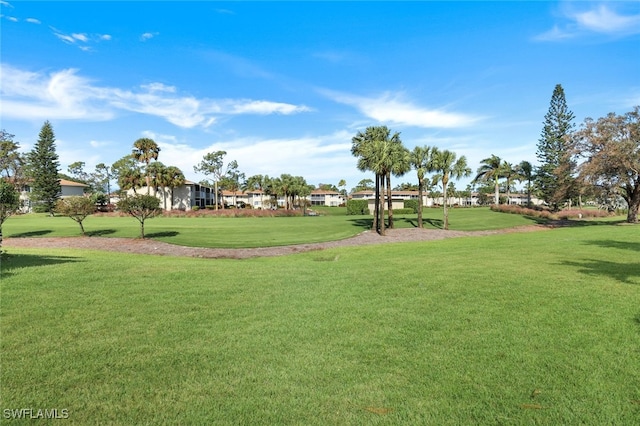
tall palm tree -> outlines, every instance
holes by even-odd
[[[160,149],[154,140],[149,138],[140,138],[134,142],[133,146],[132,155],[136,161],[144,163],[147,167],[152,160],[157,160],[159,155]],[[150,180],[145,168],[145,178],[147,189],[147,195],[149,195],[150,184]]]
[[[365,132],[358,132],[352,139],[352,143],[351,154],[357,157],[357,168],[361,171],[365,171],[369,170],[374,172],[375,176],[375,193],[374,216],[372,226],[373,229],[380,233],[379,221],[380,215],[380,183],[381,177],[378,171],[374,169],[374,155],[376,151],[373,146],[376,139],[376,127],[371,126],[366,128]]]
[[[473,181],[475,183],[479,181],[487,181],[485,182],[493,181],[495,193],[494,194],[494,201],[496,205],[499,204],[499,180],[502,176],[502,162],[501,158],[495,155],[491,155],[491,157],[481,160],[481,165],[477,170],[477,174]]]
[[[402,176],[411,169],[411,154],[403,145],[397,132],[388,140],[390,152],[386,158],[387,162],[386,176],[387,194],[389,228],[394,229],[392,198],[391,175],[398,177]]]
[[[154,195],[158,193],[159,189],[163,186],[166,180],[165,175],[166,166],[162,162],[156,161],[146,166],[145,176],[147,180],[149,186],[154,189]]]
[[[425,187],[425,173],[427,173],[430,167],[432,148],[426,145],[422,147],[416,145],[411,154],[411,165],[417,171],[419,197],[418,210],[418,228],[423,228],[423,194]]]
[[[437,173],[434,179],[434,185],[439,181],[442,186],[443,199],[444,227],[445,231],[449,229],[447,202],[447,191],[449,182],[451,178],[458,180],[462,177],[466,177],[471,175],[471,170],[467,165],[466,156],[461,156],[458,160],[455,153],[447,150],[441,151],[436,148],[432,149],[432,161],[430,165],[429,171]]]
[[[502,176],[505,180],[507,204],[510,204],[510,193],[511,187],[514,181],[518,179],[518,173],[516,169],[513,165],[505,160],[502,164],[501,167]]]
[[[516,167],[518,177],[517,178],[520,182],[525,181],[527,182],[526,186],[527,194],[527,207],[531,207],[531,200],[532,182],[534,178],[533,167],[531,163],[527,161],[521,161]]]

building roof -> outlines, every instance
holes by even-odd
[[[89,185],[64,179],[60,179],[60,185],[63,186],[86,187],[90,186]]]

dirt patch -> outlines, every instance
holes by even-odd
[[[351,238],[335,241],[274,247],[248,248],[231,249],[225,248],[204,248],[180,246],[149,239],[110,238],[104,237],[46,237],[24,238],[6,238],[3,243],[3,247],[7,248],[16,247],[39,248],[69,248],[91,250],[100,250],[139,254],[204,258],[224,258],[241,259],[257,257],[272,257],[337,247],[369,245],[416,241],[428,241],[467,236],[481,236],[505,233],[538,231],[552,228],[549,226],[534,225],[499,230],[485,231],[450,231],[413,228],[393,229],[387,230],[385,237],[371,231],[366,231]]]

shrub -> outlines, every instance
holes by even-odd
[[[404,203],[404,209],[411,209],[413,213],[417,213],[418,211],[419,201],[416,199],[412,199],[408,200],[405,200]]]
[[[605,217],[609,216],[610,214],[603,210],[594,210],[590,209],[586,210],[575,209],[569,210],[563,210],[554,214],[547,209],[543,209],[537,206],[534,208],[529,208],[516,205],[492,205],[490,210],[498,212],[524,215],[525,216],[555,220],[559,219],[564,220],[571,218],[582,218]]]
[[[130,215],[138,220],[141,226],[141,233],[140,237],[144,239],[144,223],[146,219],[152,218],[162,213],[160,206],[160,201],[157,197],[150,195],[137,195],[124,198],[119,201],[117,206],[121,211]]]
[[[55,212],[63,216],[67,216],[78,223],[80,227],[82,235],[86,235],[83,224],[84,219],[96,211],[95,201],[90,198],[82,196],[73,196],[71,197],[65,198],[58,200],[54,208]]]
[[[368,215],[370,214],[368,206],[368,200],[347,200],[347,215]]]
[[[416,212],[412,209],[414,208],[404,208],[400,209],[394,209],[393,212],[395,214],[413,214]]]

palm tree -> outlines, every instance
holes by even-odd
[[[164,210],[166,210],[166,201],[165,192],[164,188],[168,185],[168,177],[166,173],[167,168],[162,162],[156,161],[147,166],[146,170],[147,186],[153,187],[154,191],[154,195],[156,195],[161,187],[164,201],[163,206]]]
[[[255,190],[261,190],[260,197],[260,204],[261,208],[264,205],[263,200],[263,194],[269,178],[260,174],[254,175],[247,178],[244,184],[242,189],[246,191]]]
[[[166,186],[170,188],[171,198],[170,197],[171,202],[170,209],[173,209],[174,201],[174,189],[183,185],[187,181],[183,173],[178,167],[174,166],[169,166],[166,170],[167,182]]]
[[[418,228],[423,228],[423,192],[425,188],[425,175],[430,167],[432,147],[426,146],[416,146],[411,154],[411,164],[417,173],[419,198],[418,209],[418,215],[417,224]]]
[[[492,155],[491,157],[484,159],[479,163],[483,164],[478,168],[476,177],[473,179],[473,183],[480,181],[489,181],[493,180],[495,193],[494,196],[494,201],[496,205],[499,204],[499,180],[502,176],[502,160],[497,155]]]
[[[118,185],[120,189],[126,191],[132,189],[135,195],[137,193],[136,189],[142,187],[142,174],[139,168],[131,168],[129,169],[120,169],[118,176]]]
[[[140,138],[134,142],[133,147],[132,154],[133,158],[139,162],[144,163],[147,167],[152,160],[157,160],[159,155],[160,149],[154,140],[147,138]],[[146,173],[146,168],[145,171],[145,178],[147,189],[147,195],[149,195],[150,184],[149,177]]]
[[[375,150],[373,146],[376,138],[376,127],[369,126],[364,132],[358,132],[352,139],[352,144],[351,153],[358,158],[357,167],[360,171],[364,171],[369,170],[375,172],[375,193],[374,216],[372,226],[377,232],[380,232],[379,222],[380,214],[380,181],[381,177],[377,170],[374,170],[374,156]]]
[[[394,229],[393,216],[391,177],[392,174],[397,177],[403,176],[406,173],[411,170],[411,153],[403,146],[398,133],[397,132],[388,140],[390,152],[386,159],[388,161],[387,165],[386,176],[387,194],[388,212],[389,228]]]
[[[502,176],[505,180],[507,204],[510,204],[510,193],[511,187],[514,181],[518,179],[518,173],[516,169],[512,164],[504,160],[501,166]]]
[[[520,182],[525,181],[527,182],[526,188],[527,192],[527,207],[531,207],[531,198],[532,182],[534,178],[533,167],[529,161],[523,161],[516,166],[517,174],[517,178]]]
[[[433,180],[435,185],[438,181],[442,185],[444,217],[444,229],[448,231],[449,221],[448,223],[447,194],[448,185],[451,178],[458,180],[462,177],[466,177],[471,175],[471,170],[467,165],[466,156],[461,156],[458,160],[455,153],[447,150],[441,151],[433,147],[432,154],[432,161],[430,165],[429,171],[437,173]]]
[[[374,219],[372,229],[376,229],[381,235],[385,235],[384,210],[384,196],[385,182],[387,186],[387,196],[389,205],[389,226],[393,228],[393,219],[391,193],[391,174],[398,176],[402,175],[410,169],[410,154],[402,144],[398,132],[391,136],[390,130],[385,126],[367,127],[364,133],[360,132],[352,139],[352,154],[358,158],[358,169],[362,171],[369,170],[374,172],[376,176],[375,185],[375,198]]]

